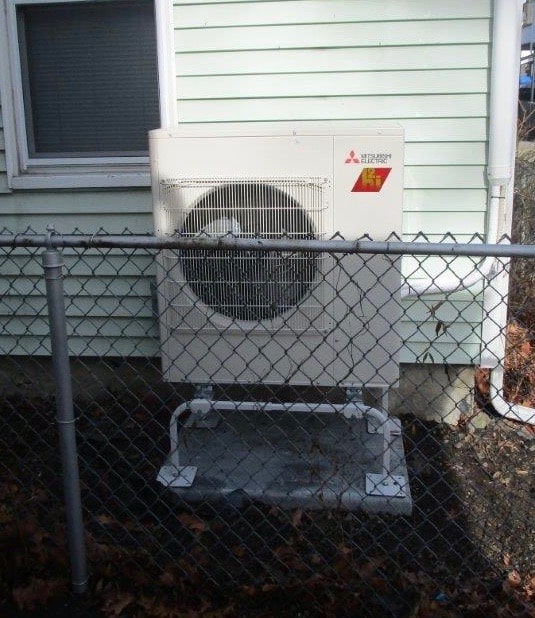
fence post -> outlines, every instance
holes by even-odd
[[[43,265],[45,276],[52,354],[53,371],[56,391],[57,421],[62,468],[68,547],[70,560],[72,585],[74,593],[86,593],[88,581],[79,476],[70,368],[67,337],[63,282],[63,263],[61,251],[49,246],[43,253]]]

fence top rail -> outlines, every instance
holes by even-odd
[[[197,250],[268,251],[288,251],[322,253],[357,254],[424,255],[488,257],[535,257],[535,245],[510,244],[506,239],[497,244],[473,243],[405,241],[398,240],[376,241],[367,239],[349,240],[335,238],[326,240],[283,238],[272,239],[258,238],[241,238],[230,235],[217,237],[209,236],[186,237],[180,236],[159,236],[126,234],[120,235],[96,234],[92,235],[74,234],[22,234],[0,234],[0,247],[71,248],[112,248],[160,250],[164,249]]]

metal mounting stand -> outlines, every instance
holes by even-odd
[[[170,460],[160,468],[157,480],[167,487],[184,488],[189,487],[193,484],[197,470],[196,466],[183,466],[180,462],[178,431],[179,420],[189,409],[191,413],[184,426],[193,427],[215,427],[219,418],[216,414],[212,417],[211,412],[219,411],[248,412],[276,412],[340,414],[347,419],[367,419],[374,432],[383,434],[383,449],[380,473],[366,472],[366,493],[371,496],[394,497],[406,497],[405,477],[392,474],[391,467],[391,436],[400,432],[400,426],[396,419],[389,419],[386,412],[364,404],[361,399],[360,392],[348,391],[348,400],[345,404],[281,403],[234,401],[222,401],[199,397],[180,405],[173,413],[170,420],[170,443],[171,447]]]
[[[213,400],[213,389],[212,385],[200,384],[195,387],[194,399],[189,404],[190,415],[184,423],[184,427],[209,428],[214,428],[218,425],[220,418],[215,412],[214,407],[208,404]]]

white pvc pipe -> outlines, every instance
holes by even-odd
[[[476,269],[466,277],[446,273],[435,278],[407,283],[401,287],[401,297],[418,296],[422,294],[447,294],[461,290],[467,290],[486,279],[492,278],[495,273],[496,259],[489,257],[484,259]],[[500,185],[495,183],[490,177],[489,173],[490,193],[485,238],[486,243],[498,243],[500,213],[502,212],[501,203],[501,192]],[[495,160],[496,156],[494,155],[496,139],[491,128],[489,139],[489,162],[491,151]],[[499,166],[502,171],[504,166]]]
[[[489,199],[486,230],[486,243],[496,243],[499,237],[502,218],[505,214],[501,197],[503,187],[511,183],[513,176],[515,153],[514,127],[516,127],[518,91],[518,76],[520,60],[520,38],[523,0],[495,0],[494,4],[490,90],[490,107],[489,148],[487,173],[489,181]],[[471,287],[489,276],[493,271],[494,259],[483,260],[477,271],[463,280],[457,276],[446,274],[431,280],[425,280],[402,286],[401,297],[421,294],[446,293]]]
[[[518,404],[513,404],[505,400],[503,396],[503,389],[504,371],[503,366],[498,366],[491,370],[490,383],[490,399],[495,410],[502,416],[506,418],[524,423],[535,424],[535,409]]]
[[[496,259],[488,257],[484,259],[472,273],[465,277],[460,276],[448,273],[449,274],[440,275],[435,278],[431,279],[420,280],[403,284],[401,288],[401,297],[406,298],[414,296],[419,296],[423,294],[445,294],[454,292],[460,290],[466,290],[483,281],[492,277],[494,273],[496,263]]]
[[[487,256],[469,276],[463,277],[449,273],[445,273],[434,278],[421,280],[413,282],[408,282],[401,287],[401,297],[405,298],[425,294],[446,294],[461,290],[467,290],[484,280],[492,278],[495,273],[496,259]],[[489,194],[489,199],[485,239],[486,243],[497,243],[499,236],[499,223],[501,210],[501,191],[500,184],[495,182],[490,176],[490,167],[488,172],[490,185]],[[496,146],[500,141],[491,129],[489,139],[489,163],[492,153],[493,161],[497,158],[495,154]],[[503,166],[499,167],[503,172]]]
[[[489,149],[488,162],[489,198],[486,237],[486,243],[496,243],[501,235],[510,231],[513,193],[511,189],[514,176],[518,95],[518,77],[520,62],[522,10],[523,0],[495,0],[494,5],[491,67]],[[505,337],[503,328],[506,323],[507,311],[508,278],[503,269],[501,273],[495,272],[495,258],[486,258],[474,273],[463,279],[453,275],[439,276],[433,280],[425,280],[404,285],[400,296],[405,297],[423,294],[448,293],[461,289],[468,289],[484,279],[492,279],[492,285],[487,288],[484,299],[484,312],[487,319],[484,328],[484,353],[490,366],[490,399],[495,410],[504,417],[526,423],[535,424],[535,409],[505,401],[503,393],[503,359],[505,355]]]
[[[518,98],[518,85],[520,58],[520,38],[522,19],[522,0],[494,0],[494,5],[490,88],[490,112],[488,177],[493,185],[508,185],[512,178],[513,173],[516,141],[513,129],[516,125]]]
[[[498,234],[510,231],[513,196],[514,163],[515,157],[518,96],[518,83],[520,64],[522,9],[523,0],[494,0],[493,37],[490,101],[490,119],[488,176],[491,189],[491,200],[489,210],[489,233],[488,242],[496,242]],[[497,275],[485,298],[484,309],[490,327],[486,331],[486,347],[490,348],[494,363],[490,371],[490,401],[495,410],[503,417],[526,423],[535,424],[535,409],[506,401],[503,392],[504,367],[500,362],[504,359],[506,339],[503,330],[506,320],[507,310],[508,276]]]

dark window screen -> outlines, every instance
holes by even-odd
[[[19,8],[19,27],[25,107],[30,157],[143,155],[147,153],[147,131],[159,126],[156,41],[153,2],[145,0],[122,0],[104,2],[28,5]]]

